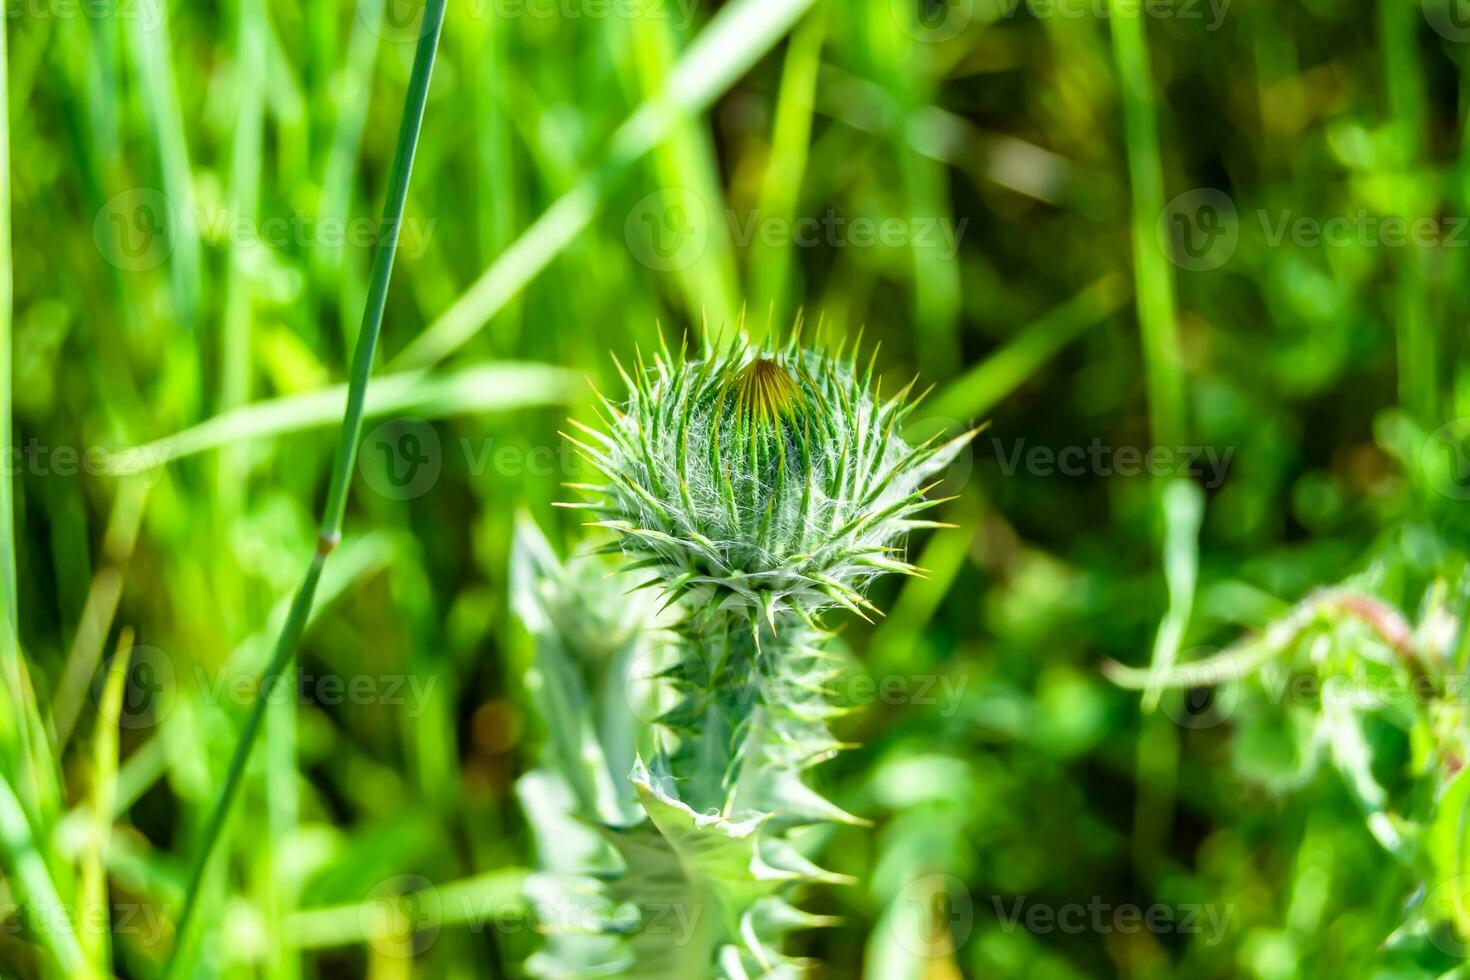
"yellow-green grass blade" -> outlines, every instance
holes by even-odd
[[[437,374],[419,369],[376,377],[363,405],[364,418],[410,413],[427,418],[495,412],[562,404],[574,399],[584,383],[577,374],[557,367],[530,363],[503,362],[474,365],[454,372]],[[263,401],[215,416],[180,432],[140,445],[111,453],[107,469],[115,475],[142,473],[169,462],[241,441],[266,439],[325,426],[339,420],[349,386],[336,385],[320,390]]]
[[[12,784],[4,774],[0,772],[0,850],[8,876],[20,902],[27,909],[29,922],[40,924],[34,930],[34,937],[51,955],[64,976],[86,978],[89,974],[68,908],[63,901],[34,839],[30,823]]]

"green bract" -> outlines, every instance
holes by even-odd
[[[812,863],[801,829],[815,824],[859,821],[819,794],[806,774],[841,748],[826,723],[842,710],[829,693],[847,658],[820,622],[819,612],[835,604],[862,614],[865,584],[883,571],[915,572],[901,552],[908,530],[932,524],[913,516],[931,505],[921,486],[970,436],[910,448],[899,432],[915,403],[879,397],[872,386],[872,364],[801,349],[795,339],[784,348],[707,350],[699,360],[661,354],[626,380],[630,395],[621,407],[604,400],[604,431],[588,428],[579,446],[606,482],[581,486],[601,526],[619,537],[596,555],[563,565],[528,521],[517,534],[513,577],[518,612],[537,639],[537,664],[527,679],[548,729],[541,765],[518,786],[540,844],[542,870],[528,888],[548,942],[530,968],[550,977],[622,976],[666,980],[798,975],[804,965],[782,950],[787,932],[828,922],[795,908],[792,892],[803,883],[843,880]]]
[[[634,568],[654,571],[650,584],[700,605],[759,608],[770,623],[784,609],[807,615],[835,602],[861,614],[865,582],[883,571],[911,572],[898,547],[910,529],[931,524],[914,516],[941,501],[924,499],[921,485],[965,444],[970,433],[940,445],[936,438],[912,448],[902,438],[901,426],[918,402],[907,400],[913,383],[886,401],[873,388],[873,358],[864,369],[853,359],[803,350],[796,335],[783,349],[736,346],[695,359],[657,354],[652,370],[640,369],[628,381],[629,399],[621,408],[605,401],[604,430],[581,426],[587,438],[576,442],[607,483],[577,487],[593,499],[584,506],[603,514],[601,525],[617,532]]]

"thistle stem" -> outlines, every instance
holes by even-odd
[[[381,227],[374,254],[369,291],[353,357],[347,401],[316,550],[295,597],[230,762],[223,788],[210,816],[189,873],[167,976],[173,976],[183,960],[204,874],[236,797],[274,685],[290,664],[309,615],[326,558],[340,539],[347,497],[361,433],[364,403],[382,322],[416,148],[445,11],[445,0],[429,0],[425,9],[392,167]]]

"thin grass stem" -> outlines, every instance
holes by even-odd
[[[339,541],[350,481],[362,428],[365,396],[379,337],[415,153],[444,16],[445,0],[429,0],[425,9],[391,173],[380,235],[375,249],[368,296],[351,367],[351,380],[316,550],[293,602],[229,765],[223,789],[208,820],[188,875],[168,975],[172,976],[182,963],[190,941],[190,926],[198,908],[200,888],[213,851],[222,833],[269,703],[268,694],[291,661],[307,621],[326,558]]]

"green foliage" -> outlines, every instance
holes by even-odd
[[[1470,935],[1470,853],[1466,849],[1467,780],[1463,777],[1470,747],[1465,678],[1470,596],[1462,570],[1456,586],[1438,578],[1428,587],[1413,623],[1390,602],[1373,594],[1385,586],[1381,569],[1342,586],[1318,591],[1250,639],[1211,656],[1167,670],[1162,683],[1195,692],[1189,724],[1209,727],[1229,721],[1233,727],[1231,760],[1239,774],[1277,795],[1301,792],[1329,769],[1360,814],[1365,830],[1417,888],[1405,904],[1404,921],[1385,941],[1381,959],[1403,977],[1437,977],[1465,954],[1464,938]],[[1129,687],[1152,683],[1149,673],[1112,666],[1113,678]]]
[[[1456,978],[1466,970],[1463,874],[1462,656],[1429,660],[1443,623],[1465,619],[1458,589],[1469,544],[1469,47],[1455,0],[1128,3],[836,0],[451,0],[418,148],[342,542],[325,566],[292,671],[271,699],[199,895],[191,970],[202,979],[525,977],[528,964],[654,962],[670,929],[695,940],[663,954],[712,962],[738,914],[709,900],[702,933],[665,914],[647,931],[633,894],[687,901],[750,841],[786,839],[849,887],[783,883],[774,894],[826,924],[781,935],[779,953],[833,976],[887,980]],[[361,321],[423,5],[385,0],[16,1],[4,17],[7,174],[0,191],[0,410],[0,606],[15,610],[0,646],[0,977],[31,980],[93,973],[154,980],[175,950],[184,890],[318,529]],[[768,365],[751,370],[756,422],[720,448],[760,446],[746,495],[717,496],[721,562],[793,573],[779,611],[728,592],[708,625],[728,657],[711,657],[686,620],[714,604],[715,580],[661,612],[660,583],[693,570],[728,577],[681,533],[682,497],[629,470],[671,520],[629,487],[587,474],[555,431],[567,413],[589,423],[620,378],[606,351],[662,350],[656,324],[690,324],[690,361],[721,358],[746,306],[747,362],[805,368],[766,334],[804,308],[878,342],[871,411],[917,372],[937,389],[893,429],[908,451],[979,418],[993,427],[933,478],[955,531],[912,531],[904,555],[927,579],[851,570],[865,623],[795,569],[748,544],[722,508],[787,473],[808,433],[758,421],[809,407]],[[569,667],[556,673],[520,624],[507,574],[525,509],[565,555],[587,544],[653,564],[628,579],[601,562],[545,560]],[[1395,611],[1434,684],[1428,697],[1388,702],[1415,672],[1362,616],[1316,602],[1336,594]],[[1201,929],[1049,928],[1044,914],[1090,906],[1200,913]],[[873,822],[749,823],[735,811],[780,793]],[[552,511],[568,479],[607,485],[608,514]],[[683,819],[705,819],[714,864],[685,863],[649,812],[687,844]],[[1164,683],[1225,647],[1248,662],[1184,690]],[[667,532],[679,545],[611,531],[567,539],[584,515]],[[873,354],[832,365],[838,388],[855,392]],[[826,638],[788,604],[794,594],[825,605]],[[608,921],[554,913],[569,888]],[[1355,694],[1344,712],[1309,693],[1329,681]],[[1123,691],[1099,667],[1112,660],[1139,670]],[[643,759],[647,796],[628,777]]]

